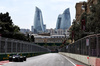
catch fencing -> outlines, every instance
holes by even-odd
[[[46,48],[40,46],[33,43],[22,41],[14,39],[7,38],[1,37],[0,38],[0,54],[13,53],[37,53],[46,52],[44,53],[49,52],[50,52],[50,50]]]
[[[93,34],[95,35],[90,35],[78,40],[71,44],[64,47],[59,51],[63,52],[71,53],[75,54],[86,55],[91,56],[100,57],[100,34]]]

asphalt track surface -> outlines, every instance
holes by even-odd
[[[60,53],[49,53],[47,54],[41,55],[28,58],[27,59],[26,61],[22,62],[14,62],[4,63],[6,64],[0,65],[1,66],[88,66],[77,61],[64,56],[59,54]]]

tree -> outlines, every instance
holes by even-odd
[[[33,43],[35,40],[34,36],[32,34],[31,39]]]
[[[99,13],[100,9],[100,4],[99,0],[98,1],[98,3],[97,4],[93,4],[91,8],[90,9],[91,13],[89,15],[87,19],[87,23],[88,31],[90,32],[94,32],[95,34],[100,33],[100,25],[99,27],[100,23],[100,11]]]
[[[0,34],[2,34],[2,37],[13,38],[15,39],[27,41],[27,38],[24,34],[20,33],[20,28],[16,25],[14,25],[12,21],[11,16],[10,17],[8,12],[5,13],[3,14],[4,13],[0,13],[0,27],[2,27],[2,29],[0,29]],[[29,40],[30,42],[30,39]]]
[[[91,5],[92,7],[90,9],[91,12],[88,14],[85,12],[82,14],[79,22],[73,21],[72,27],[70,29],[70,38],[73,39],[72,35],[73,37],[74,35],[74,40],[77,40],[84,37],[85,36],[90,35],[90,32],[94,32],[94,34],[100,33],[100,25],[99,27],[100,23],[100,11],[99,13],[100,9],[100,0],[98,0],[98,3],[96,4]],[[83,29],[83,24],[82,20],[85,19],[85,25],[84,23],[85,27],[85,30],[81,29],[82,27]],[[83,33],[85,32],[89,33],[87,34]],[[75,34],[72,33],[73,31],[74,33]]]
[[[44,47],[46,47],[47,49],[48,44],[46,43],[45,42]]]
[[[75,40],[79,40],[77,39],[81,38],[81,33],[82,35],[81,28],[81,23],[80,22],[76,22],[76,21],[77,20],[73,21],[72,26],[70,29],[70,39]]]
[[[56,46],[55,42],[52,46]]]

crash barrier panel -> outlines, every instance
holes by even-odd
[[[58,52],[63,55],[74,59],[81,62],[90,66],[100,66],[100,58],[95,57],[91,57],[84,55],[75,54],[62,52]]]
[[[31,56],[31,53],[34,53],[34,55],[37,55],[41,53],[46,53],[50,52],[50,50],[46,48],[40,46],[33,43],[22,41],[14,39],[7,38],[1,37],[0,38],[0,60],[7,59],[9,58],[7,58],[8,56],[6,55],[11,54],[18,54],[16,53],[22,54],[26,54],[24,53],[28,54],[29,53],[28,57],[29,56]]]
[[[100,59],[99,57],[100,57],[100,34],[94,34],[94,35],[90,35],[76,41],[74,43],[70,44],[60,49],[61,52],[72,53],[73,54],[81,55],[81,58],[80,59],[84,60],[82,59],[82,56],[84,59],[83,54],[85,56],[93,59],[93,57],[95,57],[95,62],[92,63],[94,65],[100,64],[100,61],[98,59]],[[97,59],[97,58],[99,58]],[[73,57],[74,57],[74,56]],[[91,63],[91,62],[90,63]],[[98,63],[99,62],[99,63]],[[87,64],[87,63],[86,64]]]
[[[59,52],[61,54],[74,59],[90,66],[91,65],[91,66],[100,66],[99,64],[100,64],[100,61],[97,61],[97,58],[96,57],[90,57],[85,55],[73,54],[72,53]],[[100,59],[100,58],[99,58]],[[99,62],[99,63],[98,63]],[[97,64],[98,64],[98,65]]]
[[[100,34],[96,34],[94,35],[90,35],[78,40],[73,43],[66,46],[61,49],[60,51],[65,52],[78,54],[91,56],[96,57],[100,57]]]

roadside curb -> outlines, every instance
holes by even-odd
[[[7,60],[5,61],[0,61],[0,66],[5,64],[10,62]]]

